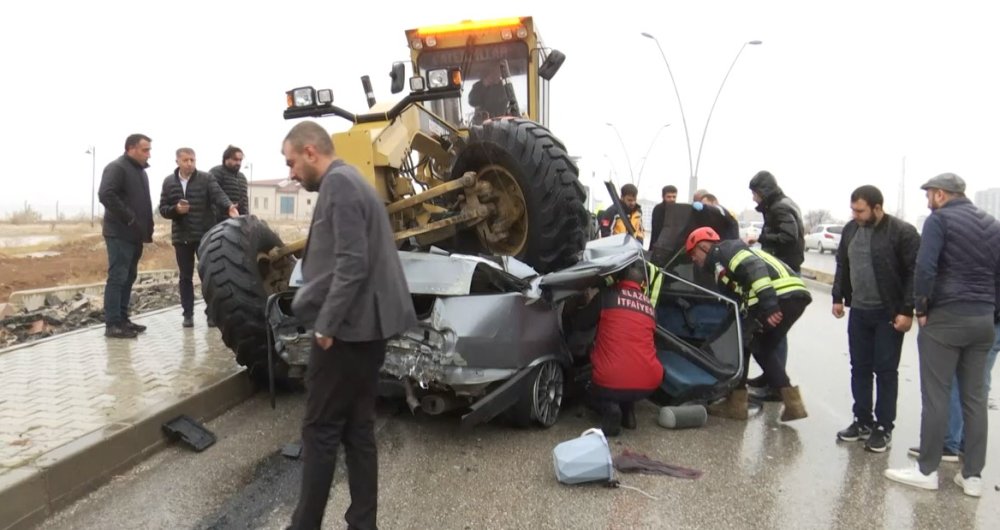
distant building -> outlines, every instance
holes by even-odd
[[[975,205],[996,218],[1000,218],[1000,188],[992,188],[984,191],[976,192],[974,201]]]
[[[249,188],[250,213],[266,220],[276,220],[280,219],[295,220],[307,220],[311,218],[317,193],[307,192],[298,182],[288,179],[276,179],[274,180],[260,180],[250,183]]]

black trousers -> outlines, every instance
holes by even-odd
[[[781,323],[776,327],[772,328],[765,325],[765,329],[754,336],[750,343],[749,352],[744,353],[748,362],[750,353],[763,370],[763,375],[768,386],[774,390],[791,386],[790,381],[784,366],[779,357],[782,346],[791,327],[800,317],[807,306],[811,303],[811,299],[803,297],[792,297],[778,301],[783,315]],[[746,386],[748,371],[746,362],[744,362],[744,371],[741,386]]]
[[[134,242],[119,238],[105,237],[106,246],[108,257],[108,274],[104,296],[105,323],[109,326],[122,325],[128,318],[132,289],[137,276],[137,268],[143,252],[143,244],[139,242]]]
[[[178,266],[179,274],[178,286],[183,312],[183,316],[188,317],[193,316],[194,295],[193,284],[193,278],[195,263],[195,259],[198,243],[174,243],[176,261]]]
[[[302,482],[299,502],[293,516],[291,529],[320,529],[333,480],[338,445],[344,444],[351,503],[344,517],[350,529],[377,529],[378,468],[376,443],[374,435],[375,407],[379,370],[385,358],[386,340],[352,343],[335,340],[330,350],[323,350],[314,342],[306,375],[307,399],[302,435],[304,453]]]
[[[613,407],[618,407],[623,414],[628,414],[634,410],[635,403],[646,399],[653,394],[654,390],[620,390],[605,388],[595,384],[591,384],[588,390],[591,407],[600,413],[603,414]]]

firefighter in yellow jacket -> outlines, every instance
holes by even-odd
[[[630,222],[634,230],[635,237],[641,242],[644,238],[641,209],[637,201],[638,189],[632,184],[626,184],[621,187],[621,205],[627,212],[621,212],[618,207],[613,205],[602,213],[599,221],[601,238],[628,232],[624,222]]]
[[[744,330],[754,334],[748,349],[763,370],[765,379],[771,388],[779,389],[785,407],[780,420],[787,421],[805,418],[807,414],[798,389],[791,385],[788,375],[777,357],[778,346],[811,301],[811,296],[802,279],[787,265],[773,256],[759,249],[752,249],[740,240],[722,240],[717,232],[708,226],[691,231],[686,243],[686,249],[695,265],[713,270],[720,286],[730,291],[744,309]],[[735,419],[747,419],[748,396],[746,388],[747,372],[745,367],[739,386],[722,402],[708,406],[713,415]]]

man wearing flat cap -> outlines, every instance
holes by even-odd
[[[1000,299],[1000,224],[996,219],[975,207],[965,195],[965,181],[954,173],[944,173],[931,179],[923,185],[931,212],[924,225],[915,269],[914,288],[915,313],[921,326],[917,337],[922,401],[920,445],[916,466],[908,468],[886,470],[885,475],[891,480],[923,489],[936,490],[939,486],[937,472],[948,427],[949,396],[953,382],[957,378],[963,411],[965,449],[962,469],[953,480],[968,496],[979,497],[982,493],[981,473],[985,464],[987,441],[987,399],[984,376],[988,352],[993,343]]]

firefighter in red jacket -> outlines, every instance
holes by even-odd
[[[593,405],[602,415],[601,427],[607,436],[618,436],[623,428],[636,429],[634,403],[646,398],[661,385],[664,375],[664,368],[657,358],[654,342],[655,310],[642,288],[645,278],[644,262],[640,260],[622,272],[616,283],[600,291],[600,302],[590,305],[594,310],[590,319],[597,321],[597,332],[591,356],[592,380],[589,391]]]

